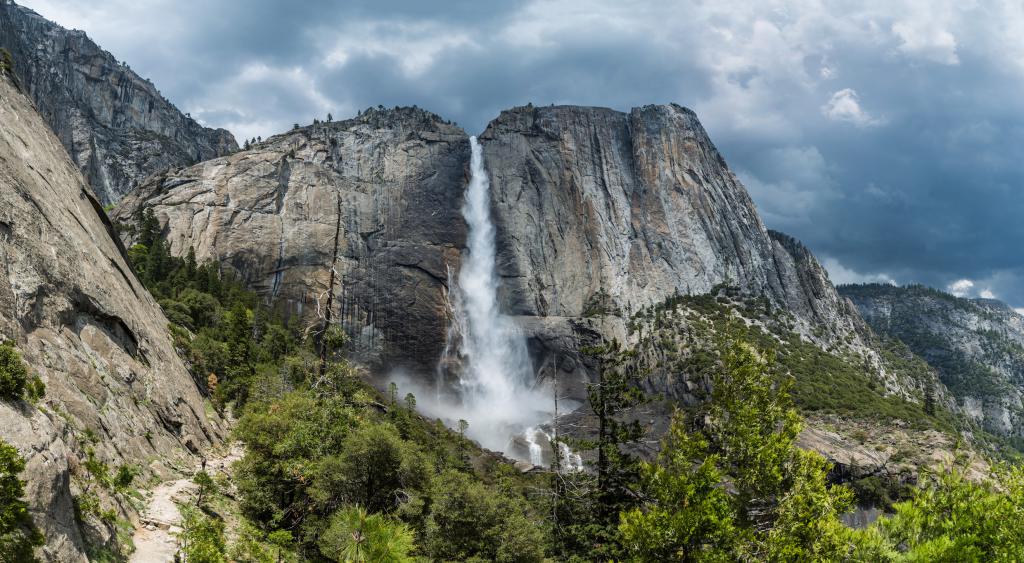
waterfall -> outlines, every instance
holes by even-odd
[[[403,388],[413,390],[422,398],[417,407],[424,413],[441,419],[452,428],[461,427],[461,420],[467,421],[466,435],[488,448],[542,467],[545,459],[553,457],[550,450],[553,438],[541,427],[552,422],[554,417],[554,395],[550,386],[538,384],[523,335],[512,318],[501,313],[498,298],[500,281],[496,271],[496,237],[490,211],[490,185],[484,164],[482,148],[476,137],[471,137],[470,179],[461,211],[468,228],[468,244],[458,273],[448,270],[447,306],[451,315],[445,347],[437,365],[436,382],[432,389],[425,389],[416,379],[398,371],[392,372],[392,381]],[[558,442],[559,458],[564,470],[577,471],[583,468],[582,459],[564,443]]]
[[[543,450],[541,445],[537,440],[539,430],[531,427],[524,432],[524,437],[528,445],[529,453],[530,463],[536,466],[543,466]]]
[[[544,452],[546,447],[550,450],[555,437],[539,428],[531,427],[526,429],[523,435],[528,447],[530,464],[537,466],[546,466]],[[558,450],[558,459],[562,472],[568,473],[582,471],[584,466],[581,455],[573,452],[565,442],[559,440],[557,444]]]
[[[559,452],[559,456],[563,471],[572,472],[583,471],[584,467],[582,457],[580,454],[574,453],[566,443],[562,441],[558,442]]]
[[[484,165],[482,148],[476,137],[471,137],[470,181],[467,188],[462,213],[468,227],[468,248],[460,269],[453,295],[449,296],[454,317],[450,337],[458,337],[459,374],[457,388],[461,404],[458,413],[469,422],[468,434],[487,448],[509,453],[513,451],[511,438],[522,435],[526,429],[549,418],[547,393],[535,385],[533,368],[529,358],[524,337],[511,318],[501,313],[498,303],[499,280],[495,270],[496,262],[495,229],[490,212],[490,184]],[[446,346],[450,355],[453,345]]]

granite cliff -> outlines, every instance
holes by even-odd
[[[206,412],[203,399],[174,348],[161,309],[135,277],[105,215],[74,164],[27,97],[17,90],[10,80],[0,77],[0,259],[4,272],[0,288],[0,340],[13,342],[32,372],[46,384],[46,395],[36,406],[24,401],[0,402],[0,437],[15,446],[26,460],[26,494],[33,517],[48,541],[41,553],[49,561],[84,561],[88,550],[118,553],[117,533],[110,518],[99,517],[81,502],[88,457],[113,468],[132,464],[142,470],[141,480],[168,475],[176,463],[224,436],[219,420]],[[97,486],[92,488],[102,508],[123,519],[136,519],[135,506]]]
[[[270,138],[245,151],[153,177],[122,201],[114,213],[115,220],[132,226],[143,208],[155,211],[173,252],[183,256],[191,246],[200,261],[214,259],[229,267],[279,308],[308,320],[325,313],[329,296],[332,264],[337,276],[331,317],[347,327],[355,353],[367,363],[432,371],[445,343],[447,316],[446,290],[449,270],[457,271],[466,229],[460,213],[469,147],[466,133],[432,114],[414,107],[393,110],[371,109],[352,120],[316,124]]]
[[[898,338],[935,368],[965,414],[996,434],[1018,437],[1024,436],[1024,317],[998,300],[961,298],[923,286],[900,287],[880,284],[863,285],[842,286],[839,291],[854,302],[864,318],[876,332]]]
[[[97,45],[82,31],[65,29],[33,12],[8,0],[0,0],[0,46],[11,53],[18,83],[34,102],[39,112],[66,149],[102,204],[116,202],[149,175],[170,167],[180,167],[230,153],[239,147],[227,130],[206,128],[182,113],[160,94],[152,83],[142,78]]]
[[[726,164],[693,112],[676,104],[643,106],[624,113],[608,109],[570,106],[520,107],[502,112],[481,135],[494,192],[493,205],[500,254],[497,268],[504,281],[503,305],[531,333],[535,361],[543,368],[557,369],[578,395],[584,380],[572,344],[584,333],[616,334],[624,338],[622,321],[644,306],[658,304],[673,295],[705,294],[720,286],[734,287],[749,295],[762,296],[792,316],[796,332],[826,348],[845,347],[863,354],[893,392],[909,395],[914,383],[898,380],[885,369],[876,351],[863,339],[867,330],[850,304],[837,295],[825,271],[806,248],[792,237],[766,229],[745,189]]]
[[[764,299],[789,315],[794,330],[820,347],[858,354],[890,391],[909,398],[920,396],[920,383],[901,379],[886,367],[854,308],[838,295],[814,257],[796,239],[765,229],[747,192],[731,172],[692,112],[674,104],[637,108],[628,113],[585,107],[520,107],[501,113],[480,137],[492,186],[492,214],[496,228],[501,309],[512,315],[527,334],[534,366],[544,378],[556,378],[572,397],[581,398],[590,372],[577,353],[581,344],[603,336],[625,337],[626,322],[636,311],[677,294],[703,294],[725,285]],[[430,378],[446,344],[448,273],[457,271],[466,233],[460,210],[468,174],[469,148],[467,133],[418,108],[375,108],[351,120],[301,127],[229,156],[155,176],[121,202],[113,218],[128,227],[125,243],[133,244],[130,229],[145,208],[154,211],[174,252],[183,256],[191,246],[199,260],[214,259],[228,265],[278,307],[308,319],[325,312],[332,263],[339,278],[332,316],[349,329],[357,356],[380,369],[407,368]]]

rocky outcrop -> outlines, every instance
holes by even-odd
[[[179,458],[220,438],[220,423],[205,412],[203,399],[174,349],[166,328],[168,322],[151,296],[136,279],[98,203],[59,142],[30,103],[7,79],[0,78],[0,237],[0,263],[3,267],[0,289],[0,340],[13,341],[33,373],[46,384],[46,396],[36,407],[25,402],[0,402],[0,437],[17,447],[26,460],[27,495],[33,516],[47,538],[43,558],[52,561],[84,561],[85,540],[110,541],[115,531],[86,517],[77,519],[72,498],[78,494],[86,444],[92,442],[98,459],[113,467],[133,463],[143,468],[142,480],[164,472]],[[128,504],[118,507],[122,517],[132,517],[134,509]]]
[[[348,329],[356,357],[376,366],[405,367],[431,373],[444,345],[447,321],[446,291],[450,269],[457,272],[466,229],[460,211],[469,153],[468,136],[460,129],[421,109],[405,108],[392,110],[372,109],[353,120],[313,125],[271,138],[246,151],[154,177],[122,201],[114,218],[132,224],[142,208],[152,209],[161,222],[173,252],[183,254],[192,246],[199,261],[213,259],[228,266],[279,308],[311,322],[326,310],[332,264],[337,274],[332,317]]]
[[[1001,435],[1024,436],[1024,317],[999,301],[988,299],[963,299],[923,286],[900,287],[881,284],[842,286],[839,291],[854,302],[864,318],[876,332],[898,338],[935,368],[946,386],[957,400],[963,413],[984,425],[986,429]]]
[[[835,293],[824,270],[798,242],[765,229],[750,198],[716,150],[692,112],[676,105],[638,107],[627,114],[606,109],[577,107],[517,108],[502,113],[481,136],[492,187],[492,212],[497,229],[502,309],[517,317],[530,336],[535,364],[569,368],[579,383],[583,365],[564,354],[578,346],[582,332],[606,333],[637,309],[677,293],[706,293],[717,285],[735,285],[791,311],[800,332],[823,343],[857,340],[856,315]],[[332,314],[346,325],[361,355],[379,366],[411,367],[428,374],[440,355],[448,322],[445,300],[449,269],[457,269],[466,234],[460,211],[466,182],[469,153],[467,134],[430,113],[408,109],[373,109],[350,121],[316,124],[275,137],[246,151],[154,177],[122,202],[114,217],[131,224],[144,207],[155,210],[174,252],[185,253],[191,246],[199,259],[217,259],[232,266],[247,282],[285,310],[309,318],[325,308],[331,263],[340,275],[338,307]],[[599,324],[584,319],[610,316]],[[335,231],[340,235],[335,261]]]
[[[22,88],[34,101],[39,111],[65,147],[102,204],[116,202],[149,175],[170,167],[180,167],[233,152],[239,148],[231,134],[223,129],[209,129],[183,114],[161,95],[152,83],[142,78],[90,40],[83,31],[67,30],[8,0],[0,0],[0,46],[12,53],[15,74]]]

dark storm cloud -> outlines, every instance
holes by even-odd
[[[458,122],[470,133],[479,132],[502,108],[524,104],[572,103],[627,108],[648,103],[677,102],[695,109],[727,159],[747,185],[769,225],[803,239],[827,265],[836,281],[881,280],[918,281],[972,295],[993,294],[1017,306],[1024,306],[1024,202],[1021,148],[1024,144],[1024,43],[1024,7],[1011,2],[883,1],[859,3],[803,1],[759,3],[755,9],[743,2],[621,2],[612,0],[492,2],[326,2],[115,0],[80,3],[69,0],[24,0],[27,5],[67,26],[80,28],[158,85],[170,99],[208,124],[230,128],[238,137],[265,136],[331,113],[341,118],[368,106],[417,104]]]

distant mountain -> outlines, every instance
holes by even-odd
[[[865,319],[877,333],[898,337],[913,351],[935,367],[942,380],[967,414],[995,433],[1017,437],[1024,437],[1024,317],[1002,302],[990,299],[965,299],[919,285],[900,287],[881,284],[843,286],[839,288],[840,293],[854,302]]]
[[[64,29],[34,12],[7,0],[0,0],[0,47],[11,52],[15,74],[22,89],[34,102],[39,112],[54,131],[103,204],[116,202],[149,175],[167,168],[184,166],[233,152],[239,148],[231,133],[223,129],[206,128],[182,113],[163,97],[152,83],[142,78],[97,45],[82,31]]]

